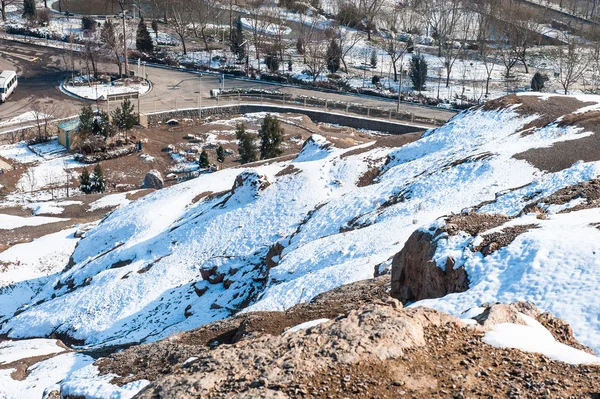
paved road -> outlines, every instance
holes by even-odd
[[[61,80],[70,73],[66,65],[69,58],[65,50],[56,49],[8,41],[0,40],[0,69],[16,69],[20,77],[19,86],[16,93],[4,104],[0,104],[0,130],[4,130],[1,124],[32,109],[51,110],[54,116],[63,117],[77,114],[82,105],[87,102],[63,94],[58,87]],[[196,74],[159,68],[146,67],[146,71],[153,86],[153,90],[142,98],[142,112],[148,112],[196,106],[200,94],[203,106],[217,104],[210,97],[210,90],[219,87],[218,77],[211,75],[205,75],[200,78]],[[254,81],[225,79],[225,88],[258,88],[275,90],[296,95],[313,96],[333,100],[356,103],[389,109],[395,109],[397,103],[375,98],[333,93],[327,93],[292,87],[282,87]],[[455,113],[441,109],[434,109],[408,104],[401,104],[401,112],[413,113],[418,117],[441,119],[449,119]],[[116,70],[115,65],[101,65],[99,69]],[[133,65],[132,70],[137,71],[137,65]],[[75,66],[80,64],[78,59]]]

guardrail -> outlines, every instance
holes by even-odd
[[[140,112],[149,114],[173,110],[177,111],[181,110],[198,109],[210,106],[232,105],[246,103],[268,104],[298,107],[309,110],[310,109],[322,110],[326,112],[332,111],[343,114],[421,125],[429,127],[441,126],[448,121],[443,119],[418,117],[414,113],[398,112],[392,102],[389,108],[368,106],[360,104],[336,101],[315,97],[297,96],[286,93],[277,94],[263,93],[238,93],[220,95],[211,98],[201,97],[192,98],[178,97],[165,103],[161,100],[145,101],[141,99]]]

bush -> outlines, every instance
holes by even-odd
[[[536,92],[541,92],[544,88],[546,79],[540,72],[536,72],[533,77],[531,83],[531,89]]]
[[[94,32],[96,30],[97,24],[90,16],[84,16],[81,21],[82,21],[82,28],[84,31],[88,31],[90,33]]]
[[[37,17],[38,24],[42,26],[48,26],[50,22],[51,18],[49,10],[47,8],[43,8],[38,12]]]
[[[267,54],[264,59],[265,64],[269,70],[269,71],[273,72],[277,72],[279,68],[280,64],[280,61],[278,55],[274,54]]]
[[[339,24],[348,26],[349,27],[357,27],[360,25],[362,17],[360,12],[354,4],[350,3],[345,3],[340,6],[336,19]]]
[[[428,66],[423,55],[418,54],[414,54],[411,59],[410,68],[410,74],[411,80],[415,89],[419,91],[423,90],[425,86],[427,76],[427,72]]]
[[[240,157],[241,163],[244,164],[257,161],[257,150],[255,141],[256,137],[255,135],[247,132],[246,127],[244,123],[239,123],[236,128],[236,137],[238,141],[238,150]]]
[[[379,75],[373,75],[371,83],[376,86],[378,86],[379,85],[381,80]]]

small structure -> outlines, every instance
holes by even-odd
[[[79,122],[78,118],[72,120],[63,122],[58,125],[58,140],[59,144],[63,145],[69,151],[77,140],[77,133]]]

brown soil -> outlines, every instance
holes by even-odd
[[[575,199],[585,199],[583,203],[561,211],[560,213],[566,213],[586,209],[595,208],[600,206],[600,179],[593,179],[572,186],[568,186],[560,189],[554,193],[542,199],[535,201],[524,208],[522,212],[527,213],[533,212],[538,209],[538,204],[543,204],[548,205],[552,204],[559,205],[564,205]]]
[[[482,242],[477,246],[473,248],[473,252],[480,252],[485,256],[487,256],[498,250],[507,246],[518,236],[534,228],[539,227],[533,223],[528,225],[523,225],[508,227],[503,229],[499,232],[496,232],[482,236]]]
[[[486,214],[474,212],[466,214],[460,214],[452,215],[446,218],[445,223],[441,230],[451,235],[455,235],[461,231],[465,232],[472,236],[475,236],[486,231],[502,225],[513,218],[495,214]]]

